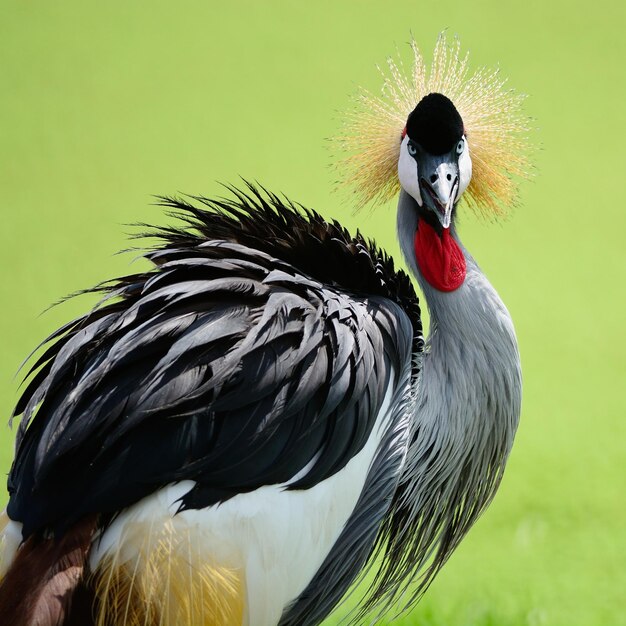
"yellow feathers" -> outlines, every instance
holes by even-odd
[[[94,578],[97,600],[97,626],[241,626],[243,620],[244,594],[241,572],[205,562],[201,559],[189,533],[173,528],[171,522],[156,530],[143,523],[129,524],[126,530],[125,543],[133,545],[134,556],[128,560],[120,552],[104,560],[99,566]]]
[[[397,172],[401,135],[409,114],[423,97],[434,92],[447,96],[455,105],[463,120],[473,165],[472,180],[463,197],[472,208],[483,213],[501,214],[514,203],[517,192],[516,178],[528,177],[528,119],[523,115],[521,107],[524,97],[507,89],[497,70],[482,68],[470,75],[468,68],[468,54],[462,55],[458,39],[449,46],[444,34],[440,34],[435,47],[432,65],[429,71],[415,41],[411,41],[413,67],[409,74],[400,60],[388,59],[388,72],[380,71],[384,79],[381,96],[376,96],[364,90],[358,94],[356,106],[347,113],[342,134],[333,141],[346,156],[337,165],[343,184],[352,188],[358,208],[370,202],[386,202],[400,191]]]

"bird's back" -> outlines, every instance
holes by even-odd
[[[331,610],[370,555],[396,483],[408,436],[408,406],[416,374],[413,358],[422,347],[418,303],[407,276],[395,272],[389,259],[367,241],[271,195],[251,188],[231,201],[166,202],[188,225],[158,232],[165,244],[146,253],[155,269],[104,285],[105,303],[52,336],[15,411],[22,416],[16,458],[9,477],[8,537],[20,530],[26,542],[0,585],[0,609],[27,612],[45,603],[47,584],[35,585],[29,607],[5,601],[24,577],[15,571],[21,557],[79,536],[77,575],[66,582],[67,594],[86,598],[67,619],[77,619],[77,612],[95,601],[98,623],[130,626],[138,623],[207,624],[228,623],[275,624],[284,612],[282,624],[318,623]],[[57,610],[67,613],[69,604],[61,602]],[[5,554],[16,550],[7,539]]]

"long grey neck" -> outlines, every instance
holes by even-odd
[[[466,260],[467,272],[463,285],[452,292],[442,292],[432,287],[423,277],[416,262],[414,240],[419,218],[416,202],[407,193],[401,192],[398,209],[398,235],[406,261],[422,288],[431,315],[431,330],[423,359],[421,381],[416,400],[412,439],[400,483],[398,510],[403,510],[404,530],[399,530],[396,540],[405,547],[408,543],[413,572],[423,571],[421,588],[431,579],[494,495],[512,444],[519,417],[521,401],[521,374],[518,350],[512,322],[507,309],[474,260],[460,243],[453,226],[451,233],[461,247]]]
[[[445,424],[456,417],[469,427],[476,421],[504,419],[512,437],[519,415],[521,392],[521,376],[518,348],[512,321],[506,307],[473,258],[460,242],[453,224],[450,232],[460,246],[466,260],[467,272],[463,285],[451,292],[441,292],[430,285],[421,274],[415,257],[414,240],[419,218],[415,200],[402,190],[398,207],[398,234],[401,247],[407,263],[423,291],[430,313],[430,334],[424,359],[421,396],[428,400],[417,409]]]

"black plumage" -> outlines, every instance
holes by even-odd
[[[9,478],[9,516],[24,523],[23,536],[52,532],[58,536],[85,516],[97,513],[103,526],[119,511],[168,483],[189,478],[197,484],[181,501],[180,508],[202,508],[265,485],[287,482],[314,459],[309,471],[289,485],[289,489],[306,489],[341,470],[368,440],[392,370],[401,378],[398,394],[406,393],[418,372],[413,358],[423,347],[418,302],[407,275],[395,271],[391,259],[360,235],[352,237],[341,226],[251,185],[246,193],[233,189],[234,199],[186,201],[164,198],[160,202],[182,219],[185,225],[150,231],[163,243],[145,253],[154,266],[150,271],[121,278],[95,288],[106,295],[102,304],[50,336],[47,348],[31,369],[32,378],[14,412],[22,415],[15,459]],[[335,575],[334,591],[324,603],[312,601],[323,592],[314,578],[304,600],[285,616],[285,625],[322,617],[334,606],[371,553],[380,522],[390,503],[402,455],[391,453],[394,433],[391,429],[378,457],[378,481],[369,480],[351,522],[361,528],[351,533],[347,559]]]
[[[431,93],[420,100],[408,117],[406,128],[409,138],[421,146],[423,150],[432,155],[441,155],[451,151],[464,134],[464,127],[462,117],[450,99],[439,93]]]

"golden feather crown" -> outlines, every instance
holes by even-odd
[[[462,117],[473,166],[472,179],[463,196],[470,207],[483,214],[501,215],[515,203],[519,178],[528,178],[529,168],[528,118],[521,112],[524,96],[505,88],[506,81],[501,78],[497,69],[481,68],[469,75],[468,53],[462,55],[458,38],[450,46],[443,32],[438,38],[434,51],[432,65],[429,71],[414,39],[410,43],[413,54],[413,70],[407,74],[400,57],[387,59],[387,71],[380,70],[384,80],[381,95],[377,96],[365,90],[358,92],[356,106],[346,114],[342,132],[333,142],[345,156],[336,164],[344,184],[351,187],[359,209],[369,202],[386,202],[400,192],[397,170],[402,135],[408,116],[422,98],[430,93],[441,93],[451,100]]]

